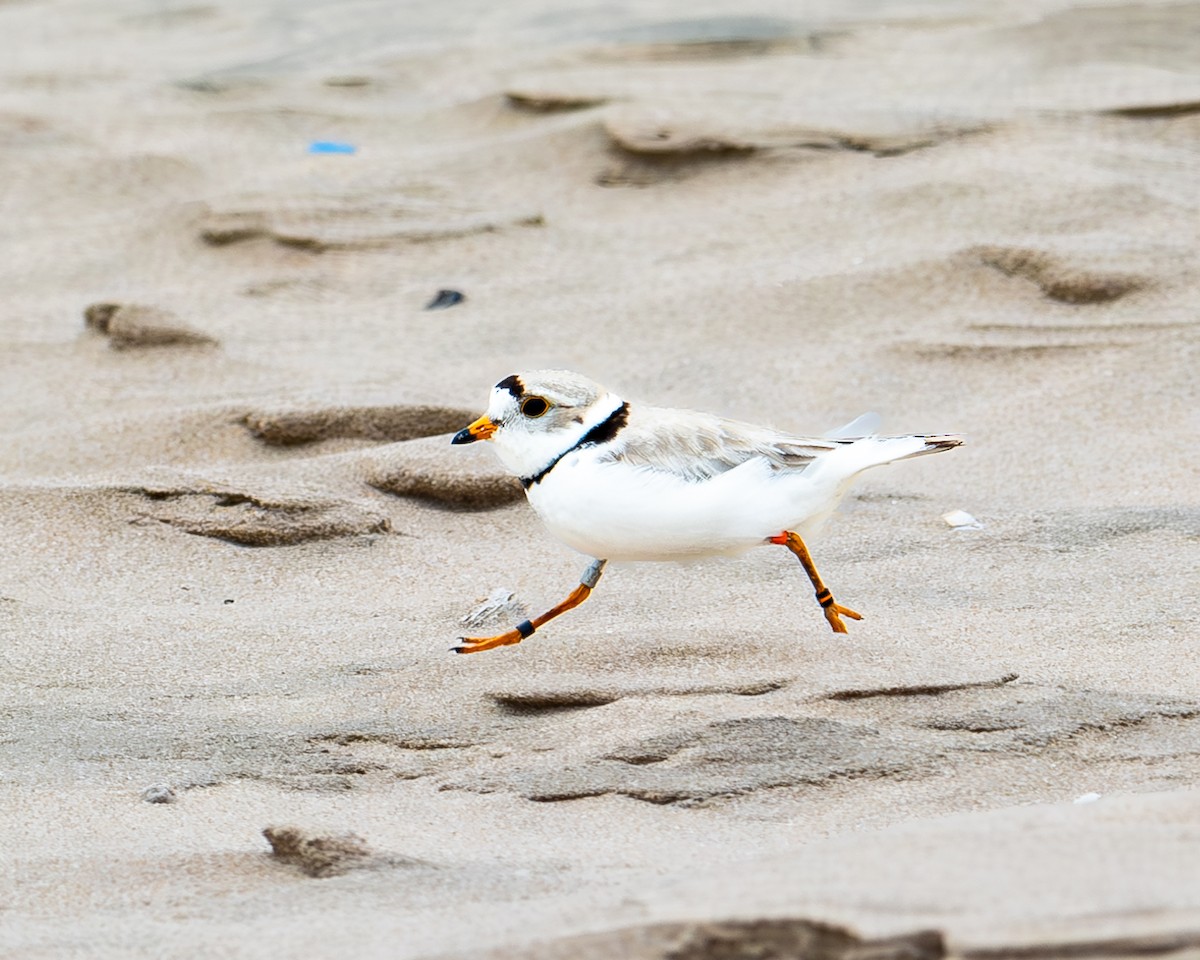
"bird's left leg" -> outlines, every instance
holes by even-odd
[[[844,615],[855,620],[861,620],[862,616],[851,609],[835,602],[830,592],[823,582],[805,544],[798,534],[790,531],[785,531],[779,535],[768,538],[769,542],[786,546],[799,560],[809,577],[816,593],[816,599],[823,609],[827,620],[835,633],[848,633],[847,629],[840,615]]]
[[[581,604],[590,594],[600,578],[607,560],[597,559],[592,562],[583,573],[579,586],[563,601],[547,612],[531,620],[523,621],[510,631],[490,638],[459,638],[462,645],[451,648],[453,652],[463,654],[479,652],[502,646],[518,644],[546,623]]]

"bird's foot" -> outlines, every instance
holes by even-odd
[[[513,630],[500,635],[488,638],[474,638],[462,637],[458,638],[460,645],[451,648],[451,652],[462,654],[475,653],[503,646],[517,644],[523,639],[520,634]]]
[[[844,615],[854,620],[863,620],[862,615],[851,609],[835,602],[823,607],[825,615],[834,633],[848,634],[847,628],[840,616]]]
[[[532,623],[528,620],[518,624],[515,628],[497,636],[486,638],[470,638],[464,637],[458,638],[461,645],[451,648],[452,652],[462,654],[475,653],[503,646],[518,644],[524,639],[532,635],[535,629]]]

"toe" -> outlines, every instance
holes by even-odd
[[[496,648],[501,646],[517,644],[521,641],[522,637],[517,631],[513,630],[500,635],[488,638],[459,638],[460,644],[450,649],[457,654],[466,654],[475,653]]]

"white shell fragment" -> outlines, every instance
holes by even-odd
[[[505,587],[496,587],[482,603],[461,619],[461,623],[468,627],[477,627],[495,619],[525,619],[527,611],[524,604],[516,598],[515,591]]]
[[[1077,805],[1088,804],[1093,803],[1101,799],[1101,794],[1093,792],[1089,792],[1074,799],[1073,803]]]
[[[979,530],[983,529],[983,524],[973,516],[965,511],[961,510],[954,510],[943,515],[942,519],[954,530]]]

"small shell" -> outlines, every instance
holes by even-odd
[[[496,587],[486,599],[460,620],[463,625],[473,628],[493,620],[525,619],[527,612],[526,606],[516,596],[514,591],[506,587]]]
[[[983,529],[983,524],[970,514],[962,510],[954,510],[943,515],[942,519],[954,530],[979,530]]]

